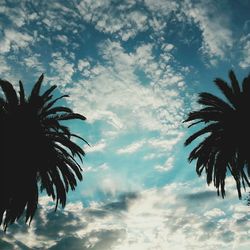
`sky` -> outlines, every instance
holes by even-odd
[[[192,146],[184,149],[183,142],[195,129],[188,130],[183,121],[191,110],[199,108],[196,102],[198,92],[209,91],[220,96],[212,81],[217,77],[228,80],[228,71],[233,68],[240,81],[250,72],[250,0],[244,0],[194,0],[173,1],[167,0],[118,0],[26,1],[0,0],[0,77],[16,85],[21,79],[28,93],[41,73],[45,73],[44,90],[55,83],[58,87],[58,94],[70,94],[64,104],[87,117],[86,122],[68,122],[71,129],[88,141],[91,147],[81,143],[86,155],[82,166],[84,178],[75,191],[69,193],[67,206],[54,212],[55,205],[49,196],[41,195],[39,209],[30,227],[21,220],[10,227],[5,235],[1,229],[0,248],[6,250],[14,249],[85,250],[161,250],[232,249],[243,250],[250,248],[250,207],[246,205],[247,192],[242,200],[238,200],[235,184],[229,175],[226,180],[226,199],[219,198],[213,185],[207,186],[205,176],[198,177],[195,172],[195,164],[186,161]]]

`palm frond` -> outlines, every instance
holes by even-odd
[[[69,95],[63,95],[59,97],[50,102],[43,106],[45,107],[42,108],[42,112],[44,112],[48,110],[59,100],[63,98],[69,97]]]
[[[243,93],[249,97],[250,95],[250,75],[248,75],[245,79],[244,77],[243,84],[242,85]]]
[[[225,81],[219,78],[216,78],[214,81],[217,86],[225,96],[231,105],[235,108],[237,108],[237,99],[236,99],[232,89],[228,85]]]
[[[232,88],[235,95],[239,95],[240,93],[240,87],[237,79],[232,69],[231,71],[230,69],[229,73],[229,77],[231,81]]]
[[[44,78],[44,74],[42,74],[39,78],[37,82],[35,84],[33,88],[29,98],[29,102],[32,103],[37,97],[38,95],[39,97],[39,94],[41,86],[42,83]]]
[[[54,107],[56,108],[51,108],[46,111],[42,113],[41,113],[40,117],[42,118],[50,115],[54,115],[59,112],[73,113],[73,112],[70,108],[64,107]]]
[[[18,104],[18,98],[15,90],[12,85],[12,84],[7,81],[3,80],[0,80],[0,85],[3,91],[10,108],[15,108]]]
[[[211,123],[213,124],[210,124],[204,128],[200,130],[192,135],[185,141],[184,145],[186,146],[188,145],[197,138],[202,135],[208,133],[210,133],[220,128],[220,124],[216,123]]]
[[[20,105],[24,105],[25,103],[25,93],[22,81],[19,81],[19,91]]]
[[[225,101],[210,93],[204,92],[199,94],[198,103],[203,106],[200,110],[194,111],[189,113],[187,119],[183,122],[193,122],[189,127],[196,124],[200,124],[204,125],[196,132],[187,138],[184,144],[186,146],[209,132],[209,136],[202,138],[202,141],[190,152],[188,160],[191,161],[196,160],[196,171],[199,177],[206,169],[207,184],[213,183],[217,189],[218,195],[225,196],[225,181],[227,174],[227,170],[229,170],[235,181],[239,199],[242,197],[241,190],[246,188],[246,184],[250,188],[250,161],[248,145],[250,139],[249,118],[250,96],[250,75],[244,79],[241,88],[233,71],[229,71],[229,76],[231,83],[231,87],[223,80],[219,78],[215,78],[215,83],[226,98]]]
[[[228,111],[232,111],[232,107],[227,103],[221,99],[214,95],[206,92],[203,92],[199,94],[199,96],[198,103],[203,105],[215,108],[219,111],[225,112]]]
[[[68,120],[75,119],[86,120],[86,116],[85,118],[83,115],[75,113],[67,113],[69,114],[64,114],[56,116],[55,115],[55,119],[59,120],[57,121],[64,120]]]
[[[58,86],[54,85],[52,86],[41,95],[42,100],[43,98],[44,103],[51,99],[52,99],[53,95],[51,95],[52,93],[57,87]]]
[[[45,190],[48,195],[56,202],[55,210],[59,204],[63,207],[66,205],[67,194],[69,189],[74,190],[77,184],[77,180],[82,181],[82,170],[80,164],[75,160],[77,156],[81,163],[86,152],[78,145],[70,139],[77,138],[88,144],[82,137],[71,132],[69,128],[60,122],[64,121],[78,119],[83,120],[87,119],[82,115],[74,112],[70,108],[62,106],[54,106],[57,101],[69,95],[63,95],[54,99],[52,93],[57,86],[53,86],[40,95],[41,86],[44,79],[42,74],[32,89],[30,96],[26,99],[22,81],[19,82],[19,98],[11,83],[6,81],[0,80],[0,84],[6,98],[0,98],[0,124],[2,129],[0,129],[0,137],[5,144],[0,151],[3,161],[4,176],[0,177],[0,191],[4,190],[2,202],[0,206],[0,224],[3,224],[5,231],[9,225],[18,220],[25,212],[27,224],[31,222],[37,209],[39,191]]]

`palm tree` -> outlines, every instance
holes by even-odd
[[[26,222],[31,222],[37,208],[38,202],[39,190],[44,191],[56,201],[56,209],[59,203],[64,207],[66,203],[66,196],[69,189],[74,190],[77,184],[77,179],[82,180],[81,168],[79,163],[75,160],[76,155],[81,162],[84,155],[83,149],[70,139],[75,137],[80,139],[87,143],[84,139],[72,133],[66,125],[61,123],[67,120],[76,119],[85,120],[86,118],[80,114],[74,113],[71,109],[61,106],[54,106],[57,101],[68,96],[64,95],[54,99],[52,93],[57,87],[53,86],[40,95],[40,89],[44,77],[42,74],[32,89],[30,96],[26,98],[22,82],[19,82],[19,96],[8,81],[0,80],[0,85],[6,98],[0,97],[0,152],[1,158],[0,197],[1,201],[0,210],[0,222],[6,230],[7,226],[19,219],[21,215],[25,212]]]
[[[188,138],[185,142],[185,147],[198,138],[201,138],[201,142],[192,150],[189,156],[189,162],[196,160],[196,173],[200,176],[205,169],[208,184],[213,182],[217,190],[218,195],[225,196],[225,180],[228,172],[232,175],[236,183],[239,198],[241,198],[241,187],[250,186],[249,178],[250,176],[250,147],[249,149],[250,138],[250,74],[245,78],[240,86],[234,73],[231,69],[229,76],[231,83],[231,87],[223,80],[217,77],[214,81],[216,85],[221,91],[225,98],[220,98],[210,93],[204,92],[199,94],[198,103],[203,106],[200,110],[189,113],[188,118],[183,122],[192,122],[189,127],[199,123],[203,123],[203,127]]]

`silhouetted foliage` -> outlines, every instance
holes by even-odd
[[[250,75],[244,79],[241,87],[233,71],[229,71],[229,76],[231,83],[231,87],[223,80],[217,77],[214,81],[217,86],[225,97],[225,101],[210,93],[204,92],[199,94],[198,103],[203,106],[200,110],[189,113],[188,118],[183,122],[193,122],[189,127],[199,123],[204,123],[203,127],[188,138],[185,142],[185,147],[201,136],[209,135],[203,139],[201,143],[192,150],[189,156],[189,162],[196,160],[196,173],[200,176],[205,169],[208,185],[213,181],[219,195],[225,196],[225,181],[228,170],[235,180],[239,198],[241,198],[241,187],[250,186],[249,180],[250,172],[250,152],[249,148],[250,136]]]
[[[0,137],[1,141],[0,145],[1,163],[0,194],[1,203],[0,210],[0,222],[6,230],[7,226],[20,218],[24,212],[26,217],[26,222],[31,222],[37,208],[38,202],[39,190],[45,190],[56,202],[56,209],[59,203],[64,207],[66,203],[66,196],[69,189],[74,190],[77,184],[77,179],[82,180],[81,167],[74,157],[77,156],[81,162],[84,155],[83,149],[70,139],[73,137],[78,138],[87,143],[83,138],[71,133],[68,127],[61,124],[61,121],[75,119],[86,120],[84,116],[74,113],[70,108],[59,106],[54,106],[57,101],[67,96],[67,94],[53,100],[53,92],[57,86],[53,86],[40,95],[40,90],[43,79],[42,74],[32,89],[30,96],[26,98],[22,82],[19,82],[19,96],[8,81],[0,80],[0,85],[3,91],[5,98],[0,98]]]

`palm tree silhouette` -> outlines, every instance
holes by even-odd
[[[222,99],[210,93],[204,92],[199,94],[198,103],[203,106],[200,110],[189,113],[188,118],[183,122],[193,122],[189,127],[199,123],[205,124],[202,128],[189,137],[185,142],[185,147],[199,137],[203,140],[192,150],[189,156],[189,162],[196,160],[196,173],[200,176],[205,169],[208,185],[213,181],[219,195],[225,196],[225,181],[227,174],[227,169],[234,178],[239,198],[241,198],[241,187],[250,186],[249,178],[250,174],[250,152],[249,148],[250,134],[250,121],[249,117],[250,99],[250,75],[244,79],[241,87],[234,73],[231,69],[229,76],[231,83],[231,87],[223,80],[219,78],[214,80],[215,83],[225,97],[226,98]]]
[[[5,231],[8,225],[19,219],[21,215],[25,212],[26,222],[31,222],[37,208],[38,203],[39,189],[44,191],[56,201],[56,210],[59,202],[64,208],[66,201],[66,195],[69,189],[74,190],[77,184],[76,178],[82,181],[81,167],[74,157],[77,156],[81,162],[84,155],[83,149],[70,139],[73,137],[78,138],[87,143],[83,138],[71,133],[68,127],[64,125],[61,121],[76,119],[85,120],[86,118],[80,114],[74,113],[71,109],[61,106],[53,106],[57,101],[68,96],[64,95],[54,99],[52,92],[57,88],[54,85],[42,94],[39,93],[44,76],[42,74],[32,89],[30,96],[26,98],[22,82],[19,82],[19,97],[9,81],[0,80],[0,85],[6,98],[0,97],[0,136],[1,140],[0,147],[1,160],[0,195],[1,202],[0,211],[0,224],[3,224]]]

